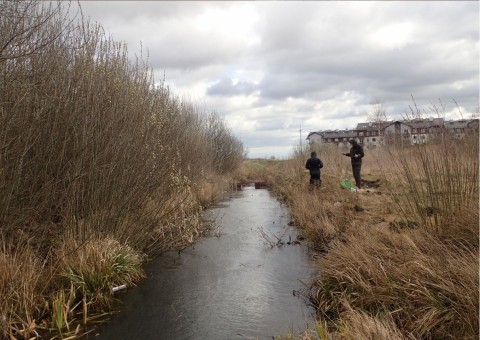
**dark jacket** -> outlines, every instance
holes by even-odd
[[[346,156],[351,157],[351,164],[354,165],[358,165],[362,163],[362,159],[364,156],[364,152],[362,146],[355,141],[353,141],[352,144],[352,146],[349,153],[345,154]],[[354,156],[357,155],[356,157]]]
[[[320,174],[320,169],[323,168],[323,164],[321,160],[315,156],[313,156],[307,160],[305,167],[310,170],[310,174]]]

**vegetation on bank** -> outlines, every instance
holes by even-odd
[[[106,36],[101,27],[80,17],[72,21],[66,10],[68,4],[33,1],[1,1],[0,6],[0,310],[0,337],[14,339],[38,337],[53,332],[72,336],[82,333],[84,326],[109,309],[112,299],[112,288],[123,285],[132,286],[144,276],[140,266],[147,256],[173,248],[178,249],[194,241],[202,232],[201,211],[218,197],[229,184],[228,178],[241,162],[244,152],[242,143],[234,136],[219,114],[206,112],[176,97],[164,83],[155,81],[149,62],[139,57],[134,63],[128,59],[126,46]]]
[[[101,314],[108,311],[112,300],[112,288],[123,285],[132,286],[144,276],[140,266],[148,255],[191,244],[202,232],[201,213],[229,184],[227,179],[241,163],[244,148],[217,113],[208,113],[179,99],[161,82],[156,82],[147,61],[140,59],[133,63],[128,60],[126,47],[104,35],[101,27],[84,20],[72,22],[58,4],[33,1],[1,1],[0,9],[0,337],[14,339],[40,337],[45,334],[78,335]],[[309,150],[299,150],[290,161],[248,161],[251,167],[235,175],[237,179],[266,179],[277,195],[287,202],[295,222],[318,252],[319,277],[312,288],[312,298],[317,305],[319,318],[316,330],[322,339],[435,339],[439,338],[478,339],[478,206],[478,131],[460,141],[440,134],[437,141],[428,145],[367,151],[363,168],[363,179],[380,182],[380,187],[353,192],[339,188],[340,179],[351,176],[350,164],[337,148],[315,150],[324,162],[322,190],[309,191],[304,166]]]
[[[365,187],[357,192],[340,188],[340,181],[345,178],[353,181],[349,159],[341,155],[343,151],[336,147],[323,147],[315,150],[326,166],[322,170],[322,189],[309,191],[308,182],[309,174],[303,169],[310,150],[297,150],[292,160],[283,161],[256,161],[244,167],[258,176],[257,170],[262,167],[262,176],[278,196],[287,203],[296,226],[307,236],[316,252],[315,261],[319,274],[311,289],[311,297],[317,308],[319,322],[314,329],[298,336],[289,335],[288,338],[314,339],[318,336],[322,339],[479,339],[479,230],[479,131],[472,131],[462,139],[455,139],[446,132],[438,135],[428,144],[402,148],[394,146],[382,149],[366,150],[362,171]]]

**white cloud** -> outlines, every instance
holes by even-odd
[[[450,1],[396,2],[385,1],[367,2],[320,1],[284,2],[257,2],[95,1],[81,1],[84,13],[102,24],[115,39],[128,42],[130,54],[137,54],[141,43],[148,53],[158,81],[165,75],[166,84],[182,97],[225,115],[226,120],[248,148],[252,157],[271,155],[286,157],[293,146],[298,144],[300,125],[305,134],[322,129],[352,128],[359,122],[367,119],[369,105],[376,101],[383,103],[390,117],[398,117],[408,109],[413,94],[418,106],[426,106],[440,98],[447,104],[447,118],[455,117],[454,99],[461,105],[463,114],[467,116],[479,108],[479,3]]]
[[[372,34],[371,38],[374,45],[384,49],[391,50],[401,49],[405,47],[410,44],[415,43],[414,35],[414,24],[407,22],[402,23],[397,23],[389,25],[382,27]]]
[[[221,40],[238,42],[247,48],[251,47],[259,43],[259,39],[255,32],[254,26],[259,19],[259,17],[252,5],[248,3],[241,3],[234,7],[220,8],[216,7],[210,8],[200,14],[192,20],[192,32],[201,32],[210,36],[212,40],[221,39]]]

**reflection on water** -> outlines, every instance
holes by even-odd
[[[304,330],[311,320],[310,311],[303,298],[292,292],[304,289],[312,274],[306,247],[301,245],[277,247],[272,247],[266,242],[259,229],[276,241],[276,237],[283,237],[287,242],[289,237],[296,238],[295,230],[288,226],[288,211],[264,189],[256,190],[252,187],[245,187],[243,191],[235,193],[231,199],[209,212],[216,216],[220,237],[207,237],[200,240],[192,247],[182,252],[170,252],[149,263],[146,269],[149,278],[123,297],[124,305],[120,314],[115,316],[112,322],[101,327],[94,339],[267,339],[293,331]]]

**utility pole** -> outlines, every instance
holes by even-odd
[[[299,129],[300,137],[300,149],[302,149],[302,136],[301,123],[300,125],[300,131]]]

